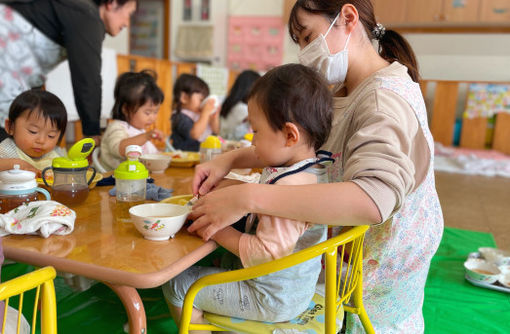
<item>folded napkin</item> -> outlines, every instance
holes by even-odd
[[[173,189],[168,189],[158,186],[153,183],[147,183],[146,190],[146,199],[149,200],[160,201],[171,196],[173,192]],[[112,197],[116,195],[116,189],[115,187],[111,189],[110,189],[109,193]]]
[[[73,230],[76,217],[76,213],[72,210],[58,202],[54,201],[33,201],[18,207],[4,214],[0,214],[0,236],[4,236],[10,234],[38,234],[46,238],[53,234],[58,235],[65,235],[70,234]]]

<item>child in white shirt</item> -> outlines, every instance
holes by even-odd
[[[148,131],[144,130],[155,123],[160,106],[164,99],[164,94],[157,84],[155,73],[145,70],[140,72],[126,72],[119,77],[116,84],[114,92],[115,103],[112,112],[113,121],[110,122],[101,140],[101,149],[99,158],[99,162],[106,171],[114,170],[121,162],[125,160],[125,150],[128,145],[138,145],[142,147],[142,153],[147,154],[158,153],[158,150],[151,141],[152,139],[159,140],[164,140],[164,134],[160,131],[156,129]]]

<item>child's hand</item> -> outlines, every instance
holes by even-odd
[[[201,109],[201,113],[205,113],[210,116],[211,115],[217,111],[217,109],[215,105],[216,103],[214,99],[210,99],[206,101],[205,102],[205,103]]]
[[[147,132],[146,133],[148,140],[154,139],[155,140],[163,141],[165,137],[165,134],[161,131],[157,129],[152,130]]]
[[[11,159],[12,163],[12,165],[10,169],[12,169],[15,164],[19,165],[21,170],[27,170],[36,173],[37,178],[38,177],[41,175],[41,171],[37,169],[29,163],[21,159]]]

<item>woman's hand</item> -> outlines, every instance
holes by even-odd
[[[212,189],[230,172],[231,168],[231,161],[224,156],[226,155],[221,155],[210,161],[200,164],[195,167],[195,172],[194,177],[192,183],[192,190],[194,195],[198,195],[202,196],[208,193]]]
[[[195,221],[188,228],[189,233],[196,233],[205,240],[209,240],[216,232],[236,222],[249,212],[248,186],[249,185],[239,185],[231,186],[208,193],[206,196],[200,198],[194,205],[189,218]]]
[[[41,171],[37,169],[29,163],[21,159],[17,158],[10,158],[8,159],[0,159],[2,160],[0,164],[0,171],[3,170],[9,170],[14,168],[14,165],[19,165],[21,170],[27,170],[36,173],[37,177],[40,177],[41,173]]]

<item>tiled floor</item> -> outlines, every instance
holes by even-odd
[[[492,233],[499,248],[510,250],[510,178],[475,176],[440,172],[436,172],[436,186],[443,211],[446,226]]]

